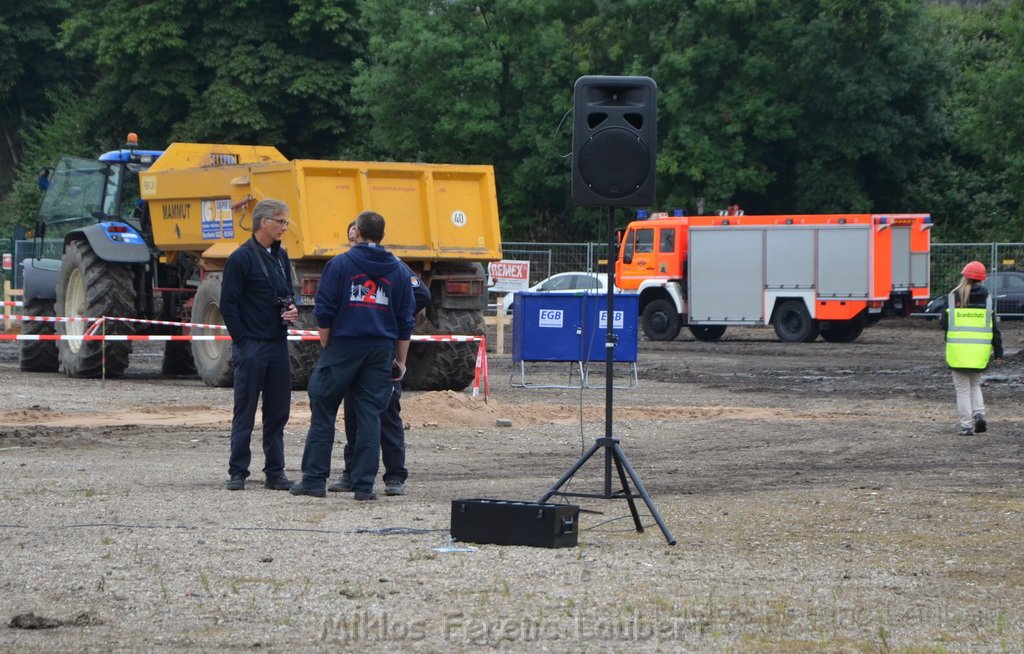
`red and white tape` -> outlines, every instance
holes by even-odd
[[[90,322],[84,333],[79,335],[59,334],[0,334],[0,341],[206,341],[231,341],[230,335],[192,334],[168,335],[114,334],[101,333],[107,322],[115,321],[175,327],[191,330],[196,329],[226,329],[225,325],[176,322],[103,316],[98,318],[85,317],[19,316],[10,316],[14,320],[61,323],[66,322]],[[412,335],[411,340],[425,342],[479,342],[472,391],[474,397],[479,395],[481,382],[483,384],[485,401],[489,398],[489,377],[486,352],[486,342],[484,336],[458,335]],[[319,332],[314,330],[288,329],[287,341],[319,341]]]
[[[12,314],[8,317],[13,321],[43,322],[58,323],[83,322],[87,323],[117,321],[122,322],[153,325],[180,327],[187,327],[193,329],[213,329],[226,330],[226,326],[221,324],[210,324],[190,323],[156,320],[137,319],[118,317],[103,317],[99,318],[93,317],[73,316],[67,317],[45,316],[17,315]]]
[[[0,334],[0,340],[37,341],[191,341],[229,341],[233,339],[228,335],[198,335],[194,334],[176,335],[103,334],[86,333],[78,335],[58,334]],[[410,338],[414,341],[450,342],[476,342],[484,340],[482,336],[451,335],[414,335]],[[314,340],[319,341],[319,333],[304,330],[292,330],[299,333],[291,333],[285,338],[292,341]]]

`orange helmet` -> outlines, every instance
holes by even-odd
[[[970,261],[963,269],[961,274],[968,279],[980,282],[986,280],[986,270],[984,265],[978,261]]]

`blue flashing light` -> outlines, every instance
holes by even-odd
[[[648,220],[648,214],[647,210],[643,209],[639,209],[636,213],[637,220]]]
[[[888,220],[887,217],[884,217],[884,216],[877,219],[878,224],[887,224]]]
[[[676,217],[682,217],[685,215],[683,209],[678,208],[673,210],[673,216]]]
[[[106,152],[98,157],[98,161],[109,162],[129,163],[131,162],[146,161],[147,156],[149,161],[154,161],[162,155],[164,151],[138,150],[134,150],[123,149]]]
[[[931,216],[929,215],[924,218],[924,223],[927,224],[932,224],[933,222],[933,220]]]

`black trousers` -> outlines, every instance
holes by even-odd
[[[388,405],[381,415],[381,438],[380,443],[382,460],[384,467],[383,479],[385,483],[392,482],[404,483],[409,475],[405,465],[406,454],[404,425],[400,414],[402,389],[400,381],[393,384],[393,392]],[[350,409],[349,403],[345,402],[344,419],[346,442],[343,452],[344,460],[344,469],[347,473],[351,468],[354,441],[357,430],[357,422],[354,411]]]
[[[263,448],[265,459],[264,473],[269,478],[284,476],[284,428],[289,418],[291,397],[291,380],[288,344],[285,339],[271,340],[247,339],[240,344],[232,342],[232,361],[234,369],[234,410],[231,428],[229,470],[229,476],[240,475],[248,478],[251,459],[250,443],[258,405],[262,395]]]

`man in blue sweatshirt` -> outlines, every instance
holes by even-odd
[[[377,212],[363,211],[356,219],[355,244],[349,251],[330,260],[324,268],[316,294],[314,314],[324,349],[307,386],[312,416],[302,459],[302,480],[290,490],[293,495],[325,496],[338,411],[343,398],[352,404],[358,426],[353,451],[351,476],[355,500],[374,500],[373,484],[379,468],[380,436],[380,416],[391,398],[393,382],[403,378],[414,320],[414,301],[411,280],[400,261],[379,244],[384,236],[385,219]]]
[[[404,495],[408,471],[405,466],[406,457],[404,424],[401,414],[402,381],[395,381],[393,385],[393,392],[387,407],[381,415],[381,457],[384,467],[383,479],[386,495]],[[357,420],[351,403],[345,401],[344,410],[344,427],[346,442],[343,451],[344,468],[340,477],[335,483],[329,485],[327,490],[333,492],[348,492],[353,490],[350,470],[355,439],[358,429]],[[414,315],[425,309],[431,303],[431,293],[427,287],[407,264],[401,263],[412,284],[415,304]],[[349,225],[349,247],[355,246],[355,221]]]

